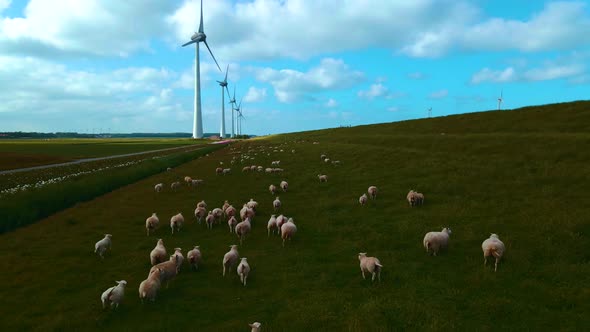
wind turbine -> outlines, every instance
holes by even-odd
[[[235,137],[234,122],[234,107],[236,103],[235,96],[236,85],[235,87],[234,85],[234,90],[233,97],[231,97],[229,95],[229,90],[228,92],[228,96],[230,99],[229,103],[232,104],[232,131],[231,136],[232,138]],[[227,87],[226,88],[227,90]]]
[[[225,77],[223,81],[217,81],[221,87],[222,97],[222,106],[221,121],[220,138],[223,139],[225,138],[225,117],[224,108],[225,104],[224,99],[225,91],[223,90],[227,90],[227,77],[229,65],[228,63],[226,70],[226,72]],[[229,90],[228,92],[227,91],[229,97]]]
[[[200,23],[198,31],[193,34],[190,41],[182,45],[182,47],[195,43],[196,47],[195,58],[195,84],[194,107],[193,138],[202,138],[203,136],[202,116],[201,107],[200,80],[200,72],[199,49],[199,43],[203,41],[220,71],[221,70],[217,62],[206,41],[206,36],[203,27],[203,19],[202,0],[201,1],[201,8]]]
[[[241,98],[240,102],[236,108],[237,118],[237,129],[238,135],[241,135],[241,120],[244,118],[241,109],[241,103],[243,98]]]
[[[503,101],[503,88],[501,91],[501,94],[499,98],[498,99],[498,110],[501,110],[501,105]]]

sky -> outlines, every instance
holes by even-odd
[[[502,109],[567,101],[590,99],[590,3],[586,1],[482,0],[233,0],[204,0],[204,28],[208,44],[223,70],[229,65],[228,79],[230,92],[236,89],[236,100],[242,100],[242,133],[260,135],[397,121],[428,117],[428,108],[436,116],[498,109],[498,96],[503,95]],[[192,132],[195,46],[181,47],[198,28],[200,3],[196,0],[0,0],[0,131],[73,131],[83,133]],[[224,78],[204,46],[200,46],[203,125],[205,133],[219,132],[221,124],[221,88],[216,81]],[[226,132],[231,132],[231,106],[226,104]]]

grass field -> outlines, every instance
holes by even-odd
[[[247,322],[260,321],[264,331],[517,330],[584,331],[590,324],[590,238],[590,198],[588,194],[590,134],[579,122],[590,117],[589,101],[522,110],[482,113],[387,124],[289,134],[244,141],[176,168],[176,173],[206,179],[202,187],[155,193],[152,186],[159,182],[170,183],[177,175],[164,172],[54,215],[35,224],[1,235],[3,271],[0,296],[4,300],[0,328],[4,331],[37,330],[248,331]],[[237,209],[252,197],[261,204],[250,235],[238,251],[253,267],[246,287],[241,286],[236,272],[221,278],[221,257],[237,239],[223,223],[210,231],[190,218],[198,201],[205,199],[210,209],[221,206],[227,198]],[[170,253],[176,246],[186,251],[199,244],[204,257],[200,271],[191,273],[186,264],[178,277],[161,290],[155,304],[140,304],[137,288],[149,271],[149,253],[161,237]],[[277,185],[283,178],[290,183],[289,192],[279,194],[283,204],[281,212],[294,218],[299,233],[284,249],[278,237],[267,238],[266,225],[272,210],[273,197],[267,190],[271,183]],[[481,243],[493,231],[505,242],[507,251],[497,273],[483,266]],[[437,257],[428,256],[421,244],[425,232],[452,227],[449,250]],[[125,301],[117,311],[101,310],[100,293],[122,278],[128,281]],[[384,266],[381,283],[361,279],[357,256],[360,251],[379,258]],[[284,174],[241,173],[242,166],[254,164],[269,167],[272,160],[280,160]],[[113,233],[113,249],[102,261],[93,254],[93,245],[106,233]],[[172,237],[167,221],[179,210],[188,221],[181,233]],[[157,212],[163,226],[152,236],[146,237],[144,223],[151,212]],[[404,198],[410,188],[425,193],[425,205],[410,209]],[[255,159],[232,165],[233,174],[215,177],[216,166],[229,167],[232,157],[247,154]],[[379,187],[378,199],[361,208],[357,199],[371,184]],[[320,162],[322,152],[343,164],[337,167]],[[329,175],[328,183],[319,183],[316,175],[322,173]]]
[[[4,170],[65,162],[74,160],[123,154],[163,149],[195,144],[201,144],[207,141],[187,139],[106,139],[61,139],[41,140],[37,139],[33,140],[0,140],[0,170]]]

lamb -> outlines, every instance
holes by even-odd
[[[95,253],[97,253],[103,260],[104,258],[104,254],[107,250],[111,248],[112,244],[112,235],[110,234],[104,234],[105,237],[97,242],[96,241],[95,248]]]
[[[184,257],[181,251],[183,249],[179,248],[175,248],[174,256],[175,254],[177,257],[177,273],[181,272],[180,271],[180,266],[181,268],[183,261],[184,263]]]
[[[247,261],[247,258],[243,257],[242,257],[240,262],[237,268],[237,272],[240,277],[240,279],[244,286],[246,286],[246,282],[248,275],[250,271],[250,267]]]
[[[161,262],[165,261],[167,256],[166,249],[164,245],[164,243],[162,239],[158,239],[157,245],[155,247],[151,252],[150,255],[150,261],[152,266],[154,266]]]
[[[359,199],[359,203],[364,206],[367,203],[368,199],[367,195],[365,194],[363,194]]]
[[[150,274],[157,269],[161,269],[160,278],[160,282],[166,282],[168,288],[170,280],[177,276],[178,256],[176,255],[171,255],[169,260],[156,265],[151,268],[149,274]]]
[[[280,186],[284,193],[285,192],[286,192],[288,188],[288,183],[285,181],[281,181]]]
[[[109,288],[101,294],[101,298],[103,309],[108,305],[112,308],[118,308],[118,305],[122,302],[124,295],[125,287],[127,283],[124,279],[120,281],[115,281],[117,285]]]
[[[233,266],[235,266],[239,258],[239,254],[237,248],[239,247],[236,245],[231,245],[230,247],[231,249],[224,255],[223,262],[223,276],[225,276],[226,270],[226,268],[229,272],[231,270]]]
[[[277,220],[276,216],[273,214],[269,220],[267,224],[267,236],[269,237],[272,230],[273,234],[275,229],[276,229],[278,234]]]
[[[435,257],[439,251],[448,247],[449,236],[452,232],[450,228],[443,228],[442,232],[428,232],[425,236],[423,241],[424,247],[429,254],[431,249]]]
[[[282,224],[281,228],[281,234],[283,241],[283,248],[285,244],[285,242],[287,239],[291,240],[294,235],[297,231],[297,227],[294,223],[292,218],[289,218],[286,223]]]
[[[191,250],[187,253],[188,264],[189,262],[190,266],[196,270],[198,270],[198,264],[199,264],[201,260],[202,255],[201,257],[200,247],[196,246]]]
[[[164,185],[163,183],[159,183],[154,186],[155,191],[159,193],[160,192],[163,190]]]
[[[142,281],[139,286],[139,296],[143,305],[143,300],[150,300],[154,302],[158,292],[161,287],[161,276],[162,270],[158,268],[151,272],[146,280]]]
[[[239,223],[235,226],[235,232],[239,238],[240,240],[240,245],[242,245],[244,237],[250,232],[251,228],[251,223],[250,218],[247,217],[246,219]]]
[[[147,235],[148,237],[150,233],[150,229],[152,231],[159,227],[159,219],[156,214],[155,211],[151,216],[146,219],[146,225]]]
[[[371,199],[376,199],[377,194],[378,190],[376,186],[370,186],[367,191]]]
[[[176,182],[171,183],[171,189],[175,191],[176,189],[180,188],[180,182],[176,181]]]
[[[482,247],[484,258],[484,266],[488,265],[487,264],[487,258],[491,256],[495,257],[495,272],[497,272],[498,263],[501,259],[505,251],[505,246],[503,242],[499,238],[497,234],[492,233],[489,238],[482,242]]]
[[[261,323],[257,322],[253,322],[255,323],[248,324],[252,329],[251,328],[251,332],[260,332]]]
[[[359,253],[358,257],[360,262],[360,267],[362,274],[363,279],[365,279],[365,272],[372,273],[372,282],[374,282],[376,274],[380,283],[380,274],[383,266],[380,262],[378,258],[374,257],[367,257],[365,253]]]
[[[215,221],[215,216],[212,211],[209,211],[208,216],[207,214],[206,221],[207,227],[208,229],[212,229],[213,225]]]
[[[277,196],[273,202],[273,206],[275,211],[277,211],[281,206],[281,202],[279,198],[279,196]]]
[[[201,224],[203,217],[204,219],[207,215],[208,214],[206,209],[201,206],[200,206],[195,209],[195,216],[197,219],[199,224]]]
[[[327,175],[318,175],[319,181],[322,182],[327,182]]]
[[[269,187],[269,190],[272,195],[275,195],[277,189],[275,185],[271,184]]]
[[[231,216],[228,220],[228,224],[230,233],[233,233],[235,227],[238,223],[237,218],[236,220],[235,216]]]
[[[173,235],[174,233],[175,229],[178,233],[184,222],[184,218],[180,212],[172,217],[171,217],[170,221],[170,225],[172,233]]]

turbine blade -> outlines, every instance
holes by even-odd
[[[236,89],[236,85],[234,85],[233,101],[234,100],[235,102],[235,95]]]
[[[231,98],[228,87],[226,86],[228,85],[225,86],[228,97],[228,98],[230,101],[231,104]]]
[[[201,33],[205,32],[204,31],[203,26],[203,10],[202,6],[203,8],[202,0],[201,1],[201,6],[200,21],[199,30],[197,30]]]
[[[189,45],[196,42],[197,41],[190,41],[182,45],[182,47]]]
[[[222,71],[220,68],[220,67],[215,58],[209,46],[206,41],[206,39],[204,42],[211,55],[215,62],[219,70]]]
[[[227,78],[229,66],[229,63],[226,68],[226,72],[224,80],[225,83],[227,83]]]

